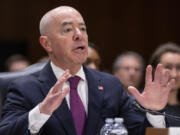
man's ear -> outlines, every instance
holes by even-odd
[[[40,43],[45,50],[49,53],[52,51],[51,44],[51,42],[49,41],[47,36],[40,36],[39,40],[40,42]]]

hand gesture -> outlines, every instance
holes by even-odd
[[[50,90],[44,100],[40,103],[39,108],[40,112],[46,114],[51,115],[61,104],[63,100],[67,94],[70,90],[70,89],[71,88],[67,87],[63,89],[63,84],[66,82],[70,75],[69,72],[69,70],[66,70],[64,74],[60,77],[56,83]]]
[[[163,109],[166,105],[168,100],[168,96],[170,91],[172,88],[174,84],[175,80],[173,79],[170,80],[170,74],[168,70],[167,70],[164,72],[162,72],[163,69],[162,64],[158,64],[158,65],[155,72],[154,77],[154,81],[152,78],[152,66],[148,65],[146,69],[145,86],[144,90],[142,94],[140,94],[136,88],[131,86],[129,87],[128,88],[128,89],[136,99],[139,103],[142,106],[147,109],[153,110],[155,111]]]

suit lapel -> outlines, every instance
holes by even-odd
[[[71,113],[69,109],[67,103],[65,98],[60,106],[53,114],[63,125],[65,130],[67,131],[68,135],[76,135],[76,133],[72,118]],[[56,82],[57,80],[54,74],[50,65],[50,63],[48,63],[42,71],[41,71],[39,79],[42,82],[41,89],[44,96],[45,98],[47,94],[51,88]]]
[[[104,93],[102,82],[101,78],[98,77],[94,71],[90,70],[85,67],[84,68],[84,69],[86,76],[88,84],[88,116],[86,124],[86,135],[95,135],[97,132],[98,123],[100,120],[101,116],[100,116],[102,108],[103,95]]]

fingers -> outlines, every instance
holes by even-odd
[[[149,85],[152,81],[152,66],[150,65],[148,65],[146,69],[146,73],[145,80],[146,85]]]
[[[70,89],[71,88],[67,87],[62,90],[64,91],[59,91],[53,94],[51,94],[47,95],[45,99],[44,98],[43,102],[40,103],[39,108],[40,112],[46,114],[51,115],[61,104],[63,100],[70,90]]]
[[[168,90],[171,90],[175,84],[175,79],[171,79],[169,83],[167,84]]]
[[[61,100],[63,100],[65,96],[69,93],[70,89],[68,85],[67,87],[66,87],[62,90],[57,92],[56,95],[57,96],[59,96]]]
[[[162,73],[162,64],[158,64],[156,68],[154,77],[154,81],[158,83],[161,83]]]
[[[66,96],[70,89],[69,87],[63,88],[64,83],[66,82],[70,75],[69,70],[66,70],[60,77],[56,83],[51,89],[48,93],[44,100],[43,101],[40,105],[39,108],[41,113],[42,112],[46,114],[50,114],[49,115],[53,113],[54,111],[55,110],[60,106],[65,96]]]
[[[166,70],[162,76],[161,78],[161,82],[160,82],[162,86],[166,86],[167,85],[169,80],[170,74],[169,70]]]
[[[133,86],[129,86],[128,89],[131,94],[135,97],[137,101],[141,104],[142,99],[141,95],[138,90],[134,87]]]
[[[56,83],[53,87],[52,89],[52,93],[55,93],[59,91],[60,89],[62,91],[63,84],[66,82],[70,75],[69,70],[66,70],[60,77]]]
[[[155,72],[154,78],[154,82],[158,83],[162,86],[166,87],[169,81],[170,74],[169,70],[165,70],[163,73],[163,68],[162,64],[158,64]]]

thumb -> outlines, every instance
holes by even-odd
[[[129,92],[135,97],[138,102],[141,102],[142,98],[140,93],[139,92],[135,87],[131,86],[129,86],[128,89]]]

